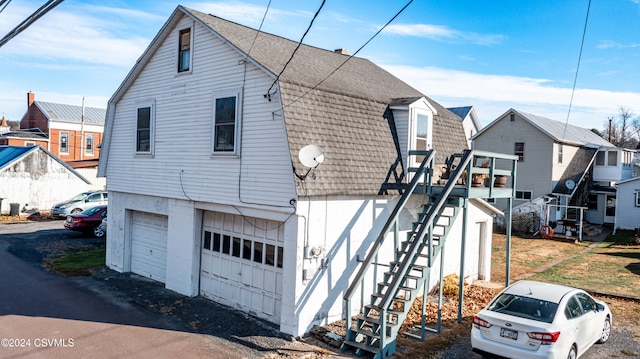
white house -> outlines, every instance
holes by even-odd
[[[616,205],[614,230],[621,229],[626,229],[637,230],[640,226],[640,177],[634,177],[617,183],[616,186],[618,199]]]
[[[471,138],[483,128],[480,122],[477,114],[473,106],[462,106],[464,107],[459,107],[447,108],[452,112],[459,116],[461,118],[465,134],[467,138],[468,144],[471,148]]]
[[[109,227],[106,264],[116,271],[133,272],[165,283],[166,288],[190,296],[200,295],[279,324],[281,331],[298,337],[314,325],[344,318],[343,296],[361,262],[401,198],[399,194],[407,185],[407,169],[431,148],[436,150],[435,163],[444,164],[446,158],[467,148],[461,121],[451,112],[366,59],[303,45],[284,69],[297,43],[179,5],[109,101],[99,175],[106,176],[109,193]],[[446,272],[459,272],[463,217],[467,218],[468,255],[463,276],[489,279],[493,207],[478,199],[468,200],[467,216],[459,216],[451,226],[446,257]],[[410,233],[412,223],[422,214],[430,195],[415,193],[401,209],[397,224],[398,234]],[[380,261],[393,259],[395,251],[391,243],[380,255]],[[424,151],[409,157],[409,149]]]
[[[52,153],[40,146],[0,146],[0,198],[2,198],[0,210],[4,213],[9,212],[11,203],[18,203],[18,210],[25,208],[31,209],[48,210],[56,203],[66,200],[90,187],[90,182],[74,169]]]

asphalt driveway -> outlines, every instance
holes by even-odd
[[[124,357],[173,358],[177,357],[240,358],[260,358],[271,353],[274,359],[287,352],[313,354],[318,348],[297,342],[282,334],[272,325],[201,298],[188,298],[166,290],[162,284],[131,274],[122,274],[106,269],[97,270],[91,277],[63,277],[45,270],[43,262],[65,248],[83,246],[88,247],[99,245],[102,240],[89,237],[62,228],[62,220],[10,224],[0,223],[0,335],[0,358],[33,357],[37,358]]]

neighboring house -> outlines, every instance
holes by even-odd
[[[424,229],[445,213],[425,214],[431,200],[441,206],[448,198],[438,200],[426,181],[420,194],[407,185],[408,166],[418,167],[420,157],[436,151],[434,170],[439,171],[447,158],[468,148],[460,119],[445,108],[366,59],[303,45],[282,72],[298,43],[183,7],[178,6],[109,101],[98,175],[107,177],[110,204],[106,265],[119,272],[132,272],[163,282],[167,288],[188,296],[200,295],[279,324],[281,331],[298,337],[315,325],[344,318],[343,296],[377,237],[389,238],[376,260],[384,264],[401,255],[390,234],[383,231],[391,214],[397,212],[396,239],[415,233],[415,225]],[[462,238],[468,238],[463,277],[489,279],[492,225],[492,216],[499,212],[481,199],[448,201],[467,215],[454,216],[445,231],[448,235],[444,273],[460,273]],[[379,278],[389,268],[374,263]],[[371,288],[367,286],[357,298],[370,298]],[[433,273],[429,287],[439,280]],[[462,158],[470,161],[470,151]],[[463,233],[463,217],[468,221]],[[355,303],[353,313],[361,308]]]
[[[91,189],[105,189],[106,183],[105,179],[97,177],[97,163],[100,153],[100,145],[102,141],[106,110],[104,109],[36,101],[34,93],[30,92],[27,95],[28,110],[21,120],[19,130],[8,132],[0,135],[0,145],[23,146],[30,146],[39,145],[47,149],[55,155],[75,168],[82,169],[83,175],[91,181]]]
[[[616,184],[617,192],[617,201],[616,206],[614,231],[617,229],[627,229],[638,230],[640,227],[640,177],[636,177],[619,182]]]
[[[471,147],[471,138],[482,129],[482,127],[475,110],[472,106],[466,106],[462,107],[447,108],[452,112],[459,116],[462,120],[465,135],[466,135],[469,147]]]
[[[0,146],[0,196],[2,200],[0,209],[2,213],[9,212],[11,203],[17,203],[21,211],[25,207],[32,209],[49,210],[54,204],[70,198],[86,189],[90,182],[63,161],[47,150],[40,146]]]
[[[515,205],[524,204],[532,200],[543,196],[555,199],[552,206],[548,219],[552,221],[564,219],[567,215],[567,207],[588,207],[583,218],[594,224],[613,223],[615,208],[615,192],[614,183],[632,177],[632,151],[617,148],[590,130],[517,110],[510,109],[488,125],[473,137],[474,148],[514,154],[519,157]],[[496,200],[496,207],[505,209],[505,200]]]
[[[48,136],[47,149],[64,161],[98,160],[100,152],[99,146],[102,140],[106,110],[104,109],[36,101],[34,93],[30,92],[27,95],[28,104],[27,111],[20,123],[20,130],[13,133],[17,135],[26,130],[38,129]]]

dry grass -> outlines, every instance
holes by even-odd
[[[537,269],[555,261],[570,257],[586,249],[583,245],[577,245],[572,241],[551,240],[539,239],[526,239],[512,235],[510,255],[511,253],[510,277],[513,279],[536,271]],[[493,234],[493,242],[491,266],[491,281],[498,283],[504,283],[506,279],[505,271],[506,265],[506,236],[502,234]]]

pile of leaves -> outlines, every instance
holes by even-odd
[[[465,283],[463,297],[463,317],[468,317],[472,316],[481,310],[497,294],[498,290],[490,288],[486,288],[478,286],[471,286]],[[457,321],[458,311],[458,303],[459,277],[456,275],[451,275],[444,278],[443,285],[442,321]],[[408,330],[416,325],[421,326],[422,304],[423,298],[419,297],[414,302],[403,324],[403,330]],[[437,298],[438,288],[436,287],[427,298],[425,313],[427,319],[427,323],[432,324],[437,323],[438,306],[438,302]]]

